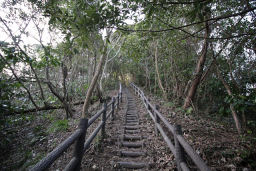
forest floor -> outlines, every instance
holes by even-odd
[[[174,106],[170,107],[169,103],[164,101],[160,98],[151,95],[147,95],[151,99],[151,103],[161,106],[160,111],[167,120],[172,124],[180,124],[182,127],[184,137],[211,169],[221,171],[226,170],[237,171],[256,170],[256,142],[254,138],[249,136],[239,136],[237,133],[233,123],[228,120],[224,120],[220,121],[213,118],[207,118],[202,115],[190,114],[186,114],[178,108]],[[152,156],[150,160],[154,162],[154,166],[151,170],[176,170],[175,161],[174,157],[163,140],[161,136],[156,136],[154,132],[154,124],[147,112],[141,100],[137,96],[133,96],[136,98],[136,103],[141,122],[144,128],[143,133],[150,143],[146,144],[147,153]],[[85,155],[89,157],[83,159],[83,166],[89,170],[93,169],[96,170],[113,170],[113,162],[112,162],[117,155],[118,151],[116,147],[117,136],[122,122],[122,115],[124,115],[124,107],[122,106],[117,119],[113,125],[108,125],[107,130],[108,138],[104,143],[104,152],[92,149]],[[192,164],[191,160],[187,159],[189,165],[193,170],[197,170]]]
[[[207,165],[211,167],[212,170],[230,170],[234,171],[241,170],[256,170],[256,138],[250,135],[239,136],[235,128],[235,126],[232,120],[225,118],[220,119],[217,115],[210,116],[202,113],[197,114],[191,113],[189,114],[173,103],[167,102],[162,99],[158,97],[153,96],[147,92],[146,95],[150,99],[152,104],[159,105],[160,107],[160,111],[167,120],[172,124],[179,124],[182,126],[183,136],[202,158],[205,161],[207,161]]]
[[[184,137],[209,166],[214,170],[241,170],[245,169],[252,170],[256,170],[256,140],[249,136],[239,136],[236,131],[233,125],[225,121],[220,122],[213,119],[204,117],[204,115],[186,114],[177,108],[157,97],[149,95],[152,104],[156,104],[161,106],[160,111],[168,120],[171,124],[181,124]],[[45,112],[39,115],[33,114],[12,116],[8,119],[10,120],[9,125],[2,129],[0,134],[1,142],[0,170],[27,170],[74,132],[78,124],[82,106],[75,106],[76,111],[74,117],[66,120],[64,110],[57,110]],[[103,143],[99,144],[99,137],[96,138],[91,147],[85,153],[82,164],[84,170],[113,170],[113,157],[117,156],[116,144],[117,136],[125,109],[124,102],[120,107],[119,111],[114,122],[108,121],[106,129],[107,137]],[[136,100],[137,109],[140,116],[141,122],[144,128],[142,133],[147,137],[148,141],[145,147],[149,156],[151,156],[150,161],[155,163],[152,170],[174,170],[175,166],[173,154],[172,155],[161,137],[154,134],[154,126],[153,122],[147,113],[142,101],[138,97],[134,96]],[[73,148],[69,148],[52,166],[49,170],[62,170],[71,158]],[[88,129],[87,136],[97,126],[97,122]],[[91,111],[97,111],[100,105],[96,103],[92,106]],[[108,96],[114,96],[118,91],[109,91]]]
[[[14,115],[6,117],[6,125],[2,126],[0,132],[0,148],[1,152],[0,159],[0,170],[28,170],[68,137],[76,130],[78,125],[82,110],[82,105],[77,105],[72,109],[76,109],[72,118],[66,119],[66,115],[63,109],[44,111],[39,113],[23,114]],[[49,170],[63,170],[64,166],[63,163],[68,163],[72,156],[73,152],[73,146],[71,146],[59,159],[54,162]],[[97,112],[101,107],[100,102],[96,102],[90,107],[89,111],[93,114]],[[116,90],[110,91],[106,94],[110,96],[118,94]],[[88,133],[90,133],[97,123],[98,121],[97,119],[95,123],[88,129]]]

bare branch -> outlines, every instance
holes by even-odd
[[[245,14],[252,11],[256,10],[256,7],[255,7],[253,8],[252,8],[242,11],[241,12],[227,15],[220,16],[216,17],[201,21],[192,23],[185,25],[177,27],[167,28],[168,29],[155,30],[139,29],[135,30],[133,29],[121,28],[119,27],[115,28],[115,29],[123,31],[134,32],[154,32],[154,33],[170,31],[179,29],[179,30],[183,28],[188,27],[199,24],[211,21],[223,20],[223,19],[239,16]]]

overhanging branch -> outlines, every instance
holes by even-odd
[[[238,13],[226,15],[216,17],[201,21],[192,23],[185,25],[177,27],[168,28],[166,29],[156,30],[140,29],[130,29],[118,27],[114,28],[121,31],[134,32],[154,32],[152,33],[165,32],[175,30],[181,30],[183,28],[189,27],[195,25],[211,21],[215,21],[224,19],[238,16],[245,14],[252,11],[256,10],[256,7],[252,8],[242,11]]]

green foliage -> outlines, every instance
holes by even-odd
[[[48,113],[42,116],[52,122],[57,119],[56,118],[56,116],[55,118],[54,112],[52,113]]]
[[[186,109],[186,114],[191,114],[193,112],[193,108],[191,107],[190,107]]]
[[[91,103],[93,103],[97,101],[99,97],[95,95],[91,97]]]
[[[170,108],[175,107],[175,103],[171,102],[168,102],[164,104],[164,106],[168,107],[172,107]]]
[[[58,100],[56,96],[50,95],[49,95],[47,99],[48,102],[52,104],[56,103]]]
[[[4,118],[2,113],[31,108],[32,104],[24,88],[28,88],[39,107],[45,105],[38,85],[35,78],[37,73],[47,103],[51,105],[60,105],[60,100],[49,89],[47,85],[49,80],[60,96],[64,96],[62,66],[66,66],[68,75],[66,80],[67,98],[72,102],[84,96],[90,84],[89,81],[100,56],[102,55],[104,38],[101,31],[114,27],[115,33],[111,35],[111,38],[121,34],[120,40],[125,40],[119,53],[112,40],[107,41],[108,50],[113,48],[107,57],[112,60],[107,63],[106,81],[102,84],[104,89],[114,89],[119,78],[126,79],[127,75],[138,84],[161,98],[161,92],[156,75],[155,56],[157,56],[160,78],[168,97],[173,100],[163,105],[173,108],[177,112],[189,115],[193,113],[193,108],[189,107],[185,110],[181,107],[174,108],[183,102],[186,95],[185,89],[190,87],[189,82],[193,81],[196,65],[203,47],[205,32],[205,20],[210,19],[211,34],[207,40],[209,44],[203,74],[209,67],[209,72],[198,88],[193,103],[197,108],[209,107],[214,108],[213,114],[219,111],[220,115],[230,117],[230,104],[234,107],[240,116],[243,112],[248,118],[247,133],[253,136],[255,128],[256,97],[255,88],[256,79],[255,62],[255,17],[253,11],[232,17],[225,17],[255,8],[256,2],[252,1],[239,1],[233,0],[225,1],[201,0],[186,4],[181,1],[144,1],[140,0],[120,1],[115,0],[107,1],[78,0],[74,1],[53,1],[29,0],[32,4],[33,15],[31,16],[15,5],[26,6],[28,1],[21,5],[25,1],[6,1],[13,14],[8,14],[3,19],[11,27],[13,22],[9,17],[15,18],[16,11],[20,11],[18,18],[25,22],[20,25],[21,35],[14,33],[8,37],[14,39],[12,43],[0,41],[0,51],[3,58],[0,58],[0,116],[1,128],[22,124],[34,120],[30,115],[21,115],[15,118],[11,117]],[[22,30],[22,25],[26,25],[26,22],[37,20],[36,12],[40,13],[38,20],[46,19],[52,31],[61,31],[62,42],[55,45],[50,43],[43,45],[23,46],[24,41],[23,37],[28,35],[26,29]],[[43,115],[51,124],[47,131],[49,133],[68,130],[68,120],[58,120],[55,115],[52,113]],[[215,63],[211,67],[212,56],[216,55],[221,48],[225,49],[216,58],[216,63],[224,79],[230,87],[233,96],[229,96],[223,84],[217,76]],[[43,139],[46,134],[43,126],[38,125],[32,131],[36,136],[31,142],[31,146]],[[3,131],[4,138],[1,142],[1,151],[8,147],[12,140],[12,134]],[[24,154],[26,160],[24,168],[35,162],[26,159],[31,157],[31,150]],[[234,152],[224,151],[222,156],[229,157],[234,157]],[[21,82],[17,80],[11,72],[10,67],[14,69]],[[125,23],[127,18],[134,19],[135,23],[131,25]],[[43,35],[34,35],[44,37],[46,29],[38,23]],[[250,160],[250,154],[240,154],[244,160]],[[50,79],[46,79],[45,72],[46,66],[49,70]],[[92,96],[91,101],[99,100],[97,96]],[[100,138],[96,137],[96,147]],[[117,57],[112,59],[117,52]],[[6,28],[2,24],[0,28]],[[23,50],[18,46],[22,45]],[[3,30],[8,33],[8,29]],[[132,31],[122,31],[127,29]]]
[[[228,116],[230,113],[231,112],[229,107],[223,106],[221,106],[219,110],[219,114],[222,116]]]
[[[88,83],[87,85],[86,83],[84,86],[84,91],[88,91],[87,90],[89,87]]]
[[[64,120],[57,120],[52,123],[52,125],[48,130],[49,133],[52,133],[62,131],[66,131],[68,128],[68,120],[66,119],[62,119]]]
[[[256,130],[255,132],[256,128],[256,121],[254,120],[249,120],[247,121],[247,125],[248,129],[247,127],[247,133],[255,136],[255,140],[256,138]]]
[[[185,112],[185,111],[182,107],[178,107],[173,110],[176,112],[186,113]]]
[[[35,59],[33,62],[33,66],[34,66],[39,69],[45,68],[47,65],[50,66],[55,67],[59,67],[61,63],[61,57],[57,49],[53,49],[52,47],[48,46],[47,46],[43,48],[38,46],[37,53],[41,54],[39,55],[39,59],[36,61]]]
[[[45,128],[41,125],[37,125],[37,126],[33,128],[33,133],[37,136],[45,136],[46,134]]]
[[[256,167],[255,157],[255,153],[252,153],[254,152],[247,150],[243,150],[245,151],[241,151],[239,152],[241,157],[243,160],[242,159],[242,164],[243,164],[247,163],[246,164],[251,166],[251,168],[255,169]]]
[[[8,71],[9,65],[14,65],[14,66],[22,61],[24,57],[19,50],[18,52],[17,48],[13,45],[11,44],[6,42],[0,41],[0,48],[1,52],[0,65],[1,76],[0,81],[0,110],[4,113],[10,111],[12,111],[16,109],[16,107],[10,99],[14,99],[15,98],[24,96],[24,92],[21,88],[21,84],[18,82],[14,80],[6,73],[7,69]]]
[[[22,58],[25,58],[23,53],[20,52],[15,45],[2,41],[0,41],[0,48],[3,53],[4,54],[0,54],[4,56],[6,61],[11,63],[14,64],[14,65],[22,60],[25,60]],[[0,68],[1,73],[4,68],[5,68],[6,64],[2,58],[0,58],[1,61]]]
[[[226,96],[224,100],[224,102],[228,104],[232,104],[234,106],[235,110],[242,113],[248,111],[252,106],[256,106],[256,104],[253,98],[253,95],[248,96],[240,95],[234,95],[232,96]],[[220,112],[223,113],[224,113],[225,108],[224,106],[220,108]],[[226,109],[228,113],[230,113],[230,109],[228,109],[230,108]]]
[[[15,106],[13,106],[11,101],[9,100],[11,99],[18,96],[22,96],[23,94],[23,92],[21,91],[15,91],[20,88],[20,84],[16,82],[11,81],[13,80],[8,80],[6,75],[4,74],[1,75],[3,76],[0,80],[0,109],[3,113],[14,110],[15,108]]]

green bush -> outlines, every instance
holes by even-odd
[[[53,133],[53,132],[66,131],[68,128],[68,120],[66,119],[62,120],[58,120],[53,122],[52,125],[48,130],[48,132]]]

